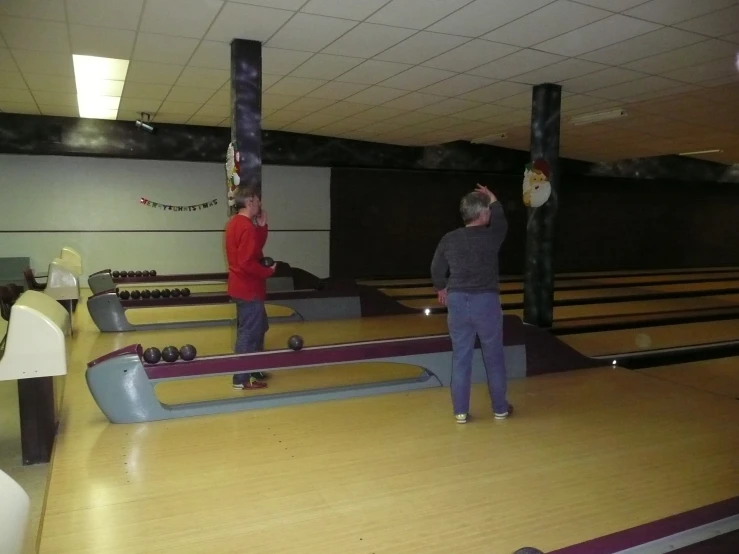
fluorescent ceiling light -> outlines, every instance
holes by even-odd
[[[624,117],[628,115],[627,111],[624,109],[613,110],[593,113],[576,116],[571,119],[571,123],[575,125],[581,125],[601,121],[609,120]]]
[[[116,119],[124,83],[129,64],[128,60],[77,55],[73,55],[79,114],[84,118],[107,119]]]
[[[678,155],[685,156],[695,155],[702,154],[717,153],[721,153],[724,151],[720,149],[712,149],[710,150],[697,151],[681,153]]]

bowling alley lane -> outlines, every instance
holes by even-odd
[[[704,360],[638,370],[640,374],[714,394],[739,400],[739,357],[726,357],[716,359]]]

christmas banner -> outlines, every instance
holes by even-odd
[[[140,203],[147,206],[164,210],[181,212],[186,211],[196,211],[208,208],[214,206],[218,203],[217,198],[205,203],[186,206],[179,206],[166,204],[152,201],[142,197]]]

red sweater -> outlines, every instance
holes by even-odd
[[[266,225],[262,227],[254,225],[250,218],[237,214],[230,219],[226,227],[225,234],[226,252],[229,269],[227,294],[233,298],[243,300],[266,300],[266,279],[273,274],[273,269],[261,265],[259,261],[263,256],[262,250],[267,240],[268,230]]]

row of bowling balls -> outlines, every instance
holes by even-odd
[[[157,275],[156,270],[146,270],[142,271],[112,271],[112,277],[116,278],[137,277],[153,277]]]
[[[172,290],[168,289],[159,290],[159,289],[150,290],[145,290],[141,291],[137,290],[132,291],[116,289],[116,293],[122,300],[126,300],[130,298],[135,300],[142,299],[165,297],[163,298],[184,296],[185,297],[189,296],[191,292],[189,288],[180,289],[176,288]]]
[[[192,344],[187,344],[178,349],[174,346],[167,346],[161,350],[155,347],[150,347],[145,350],[143,356],[146,363],[152,364],[156,364],[162,359],[167,362],[175,362],[179,358],[185,361],[189,361],[194,360],[197,354],[196,348]]]

